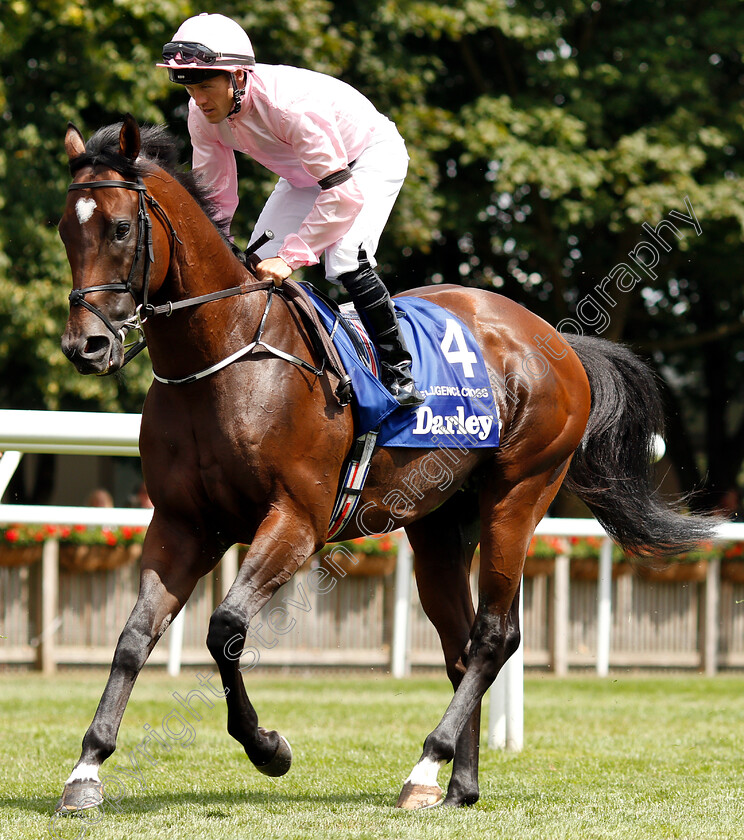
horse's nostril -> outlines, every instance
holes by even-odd
[[[90,336],[87,340],[82,354],[87,357],[95,357],[107,351],[110,345],[110,339],[106,336]]]

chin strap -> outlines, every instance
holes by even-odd
[[[237,81],[236,75],[234,72],[230,72],[230,76],[233,92],[233,98],[234,104],[232,110],[228,113],[228,117],[236,114],[240,112],[242,104],[242,99],[245,93],[245,85],[243,88],[239,88]]]

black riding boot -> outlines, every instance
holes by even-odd
[[[413,407],[423,404],[425,398],[417,389],[411,373],[411,356],[406,346],[393,304],[387,289],[382,281],[372,269],[365,254],[360,252],[360,270],[342,275],[338,278],[348,291],[358,313],[369,332],[378,352],[382,370],[382,382],[402,406]]]

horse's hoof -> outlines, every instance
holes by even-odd
[[[445,807],[469,807],[475,804],[479,798],[479,793],[477,792],[466,794],[453,792],[450,785],[447,795],[441,804]]]
[[[273,758],[266,764],[256,767],[262,774],[273,777],[278,777],[287,773],[291,767],[292,759],[292,751],[289,743],[285,737],[279,734],[279,745]]]
[[[103,801],[103,787],[100,781],[78,779],[65,785],[62,796],[56,806],[55,811],[59,813],[71,813],[99,806]]]
[[[439,785],[428,785],[414,784],[410,782],[406,782],[403,787],[397,803],[396,807],[409,810],[415,810],[433,807],[442,804],[443,792]]]

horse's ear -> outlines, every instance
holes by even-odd
[[[85,152],[85,141],[80,131],[72,123],[68,123],[65,139],[65,150],[70,160],[72,160]]]
[[[133,161],[139,156],[140,150],[140,133],[138,124],[131,114],[126,114],[124,118],[120,134],[120,141],[119,150],[121,155],[128,158]]]

